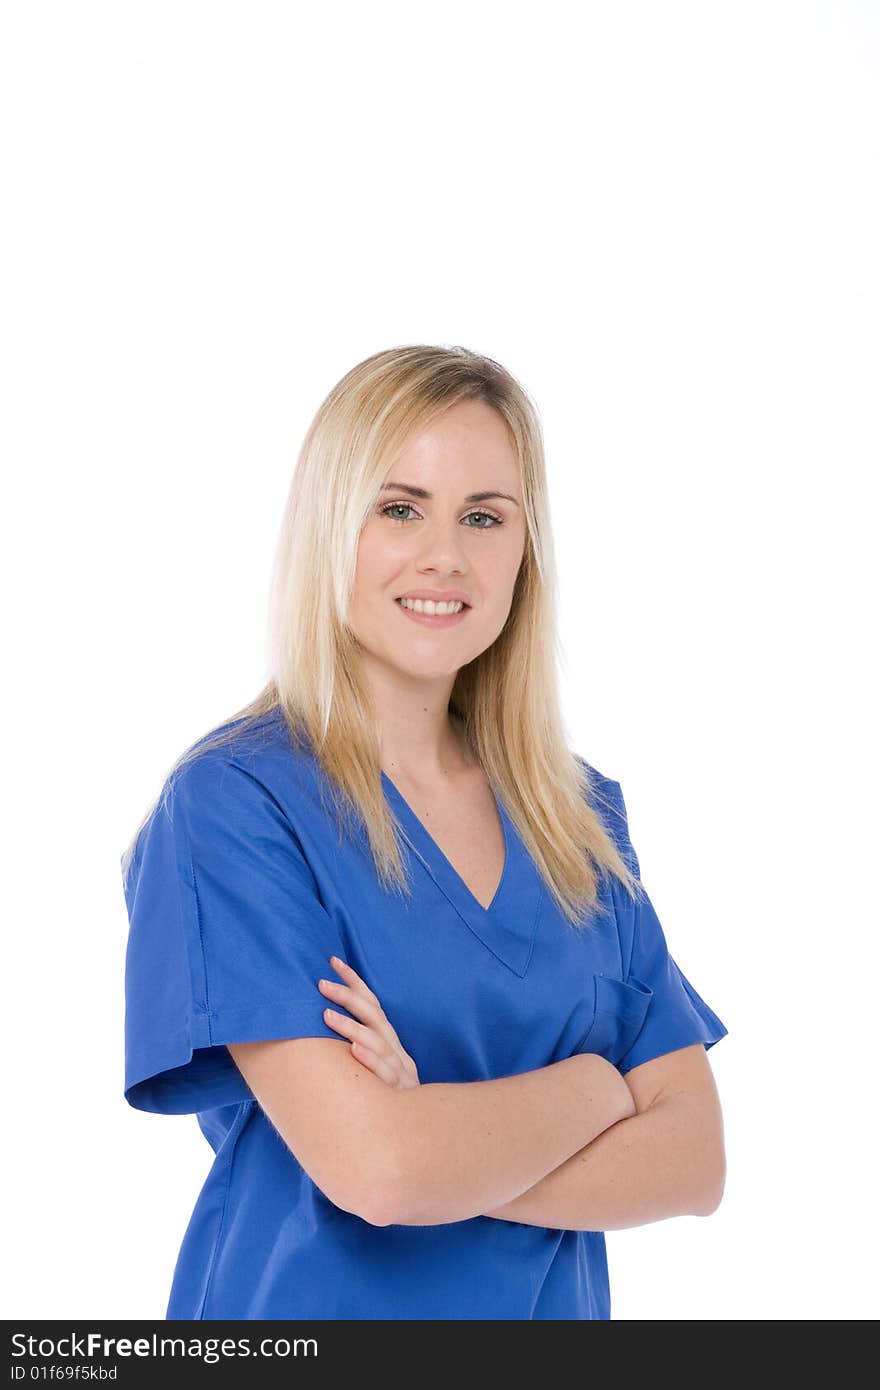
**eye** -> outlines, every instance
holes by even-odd
[[[387,516],[393,521],[404,523],[411,518],[393,514],[400,512],[411,512],[415,510],[409,502],[400,501],[385,504],[380,509],[380,514]],[[469,520],[474,517],[482,518],[489,521],[492,525],[469,525],[466,529],[483,530],[493,529],[497,526],[503,524],[503,518],[494,513],[484,510],[478,510],[467,513],[464,520]]]
[[[396,516],[391,516],[392,511],[399,510],[410,511],[414,510],[410,504],[406,502],[388,503],[380,509],[381,515],[388,515],[392,521],[405,521],[409,518]]]

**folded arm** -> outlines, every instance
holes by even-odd
[[[636,1111],[633,1097],[617,1070],[597,1054],[579,1054],[536,1070],[495,1079],[465,1083],[427,1083],[404,1091],[389,1086],[356,1061],[348,1047],[335,1040],[312,1037],[230,1044],[228,1049],[269,1120],[314,1182],[333,1203],[375,1224],[446,1224],[494,1211],[528,1191],[613,1124]]]
[[[659,1057],[630,1070],[624,1078],[633,1096],[637,1113],[614,1124],[521,1195],[483,1215],[559,1229],[606,1230],[626,1228],[685,1214],[709,1215],[719,1206],[723,1192],[726,1168],[721,1107],[704,1045],[698,1044]]]
[[[484,1191],[508,1191],[513,1202],[557,1168],[549,1156],[562,1145],[568,1151],[574,1135],[585,1127],[590,1137],[576,1146],[563,1163],[635,1109],[630,1093],[614,1068],[597,1055],[581,1054],[533,1071],[498,1079],[460,1084],[430,1084],[398,1094],[401,1109],[397,1124],[399,1162],[393,1221],[399,1224],[440,1224],[486,1213],[497,1204],[480,1198]],[[533,1181],[524,1180],[527,1171],[537,1169],[541,1175]]]

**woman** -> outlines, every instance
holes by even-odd
[[[130,925],[126,964],[126,1099],[141,1110],[195,1114],[215,1156],[181,1244],[166,1314],[169,1319],[606,1319],[611,1317],[604,1231],[717,1208],[725,1180],[722,1122],[707,1051],[727,1030],[676,966],[640,877],[620,787],[567,748],[555,682],[554,573],[540,423],[526,392],[499,364],[460,348],[409,346],[379,353],[354,367],[331,392],[310,426],[293,479],[273,576],[272,679],[254,703],[190,748],[174,767],[122,863]]]

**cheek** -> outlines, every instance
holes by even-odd
[[[358,547],[355,574],[355,601],[362,604],[375,596],[376,591],[386,580],[389,568],[388,563],[387,547],[379,543],[374,533],[368,527],[361,535]]]
[[[387,536],[380,535],[368,524],[361,533],[357,552],[353,593],[349,611],[350,621],[363,639],[375,640],[386,631],[387,616],[386,609],[393,597],[395,576],[404,568],[393,541],[390,545]]]
[[[512,546],[485,558],[486,563],[477,567],[479,572],[479,587],[483,596],[482,601],[486,611],[503,622],[509,613],[517,578],[523,558],[521,546]]]
[[[380,523],[369,521],[362,530],[359,540],[356,567],[356,578],[380,586],[391,584],[394,575],[406,558],[407,544],[402,534],[390,531]]]

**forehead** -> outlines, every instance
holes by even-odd
[[[457,484],[464,478],[473,479],[475,486],[486,487],[503,483],[516,484],[519,474],[519,462],[515,445],[505,420],[494,408],[479,400],[468,400],[456,403],[413,434],[388,471],[387,477],[428,485],[427,478],[439,488],[444,480]]]

